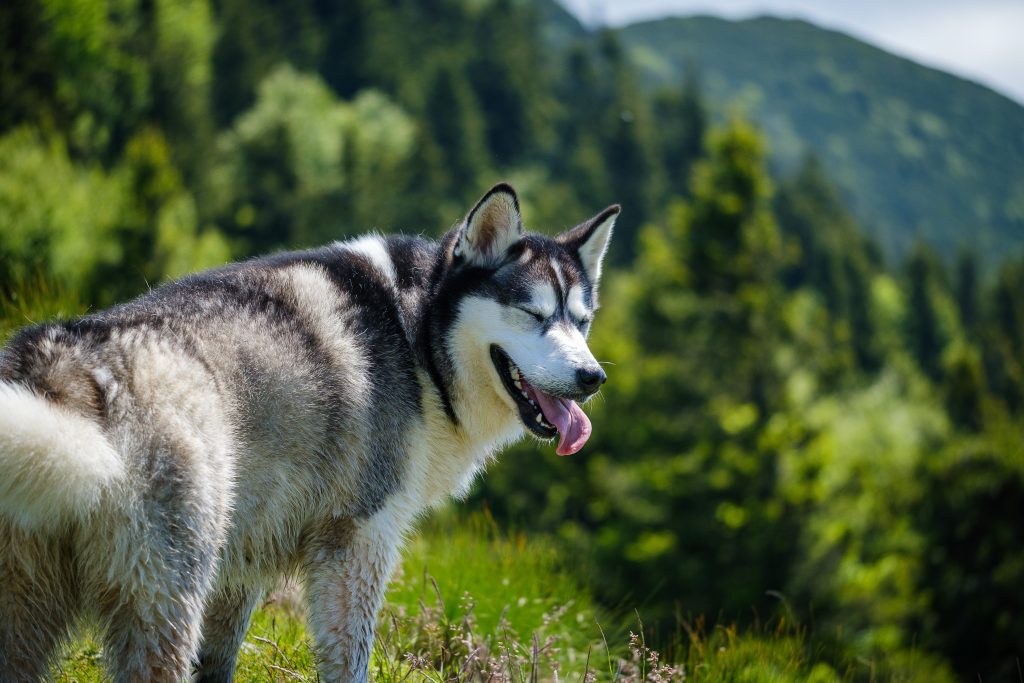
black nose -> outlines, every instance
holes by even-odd
[[[576,373],[578,384],[580,388],[588,393],[595,393],[607,379],[606,373],[601,368],[594,368],[592,369],[578,369]]]

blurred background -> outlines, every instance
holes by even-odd
[[[701,622],[753,629],[781,614],[801,625],[800,647],[857,680],[1024,680],[1024,94],[1012,71],[988,71],[970,56],[995,45],[1005,25],[991,3],[907,3],[918,9],[868,26],[845,22],[838,3],[791,3],[779,11],[852,31],[858,38],[798,19],[748,15],[754,6],[733,4],[726,16],[651,17],[689,4],[534,0],[20,0],[0,4],[0,340],[27,322],[96,310],[186,272],[266,252],[317,244],[372,230],[440,235],[496,180],[510,180],[520,192],[528,228],[555,233],[615,202],[623,204],[592,340],[597,357],[611,362],[607,387],[590,406],[595,435],[579,457],[556,458],[551,447],[530,442],[506,453],[453,515],[484,512],[500,527],[543,538],[607,614],[641,615],[651,642],[679,643]],[[941,9],[953,6],[979,33],[964,45],[939,32],[932,62],[991,83],[1007,94],[893,54],[864,39],[900,50],[899,35],[923,37]],[[904,52],[928,60],[917,45]]]

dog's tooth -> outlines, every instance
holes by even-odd
[[[535,418],[537,423],[543,425],[543,419],[541,415],[539,413]]]
[[[522,385],[519,379],[514,379],[513,382],[515,387],[521,391],[522,391]]]

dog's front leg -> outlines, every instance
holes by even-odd
[[[376,618],[398,551],[401,529],[381,512],[366,520],[333,519],[317,527],[305,549],[307,577],[306,595],[310,625],[316,642],[321,680],[332,683],[364,682],[368,680],[368,671]]]

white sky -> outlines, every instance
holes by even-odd
[[[585,23],[619,25],[639,20],[674,15],[708,14],[732,18],[742,18],[766,14],[807,20],[822,26],[842,31],[892,52],[984,84],[1024,104],[1024,0],[559,0]]]

